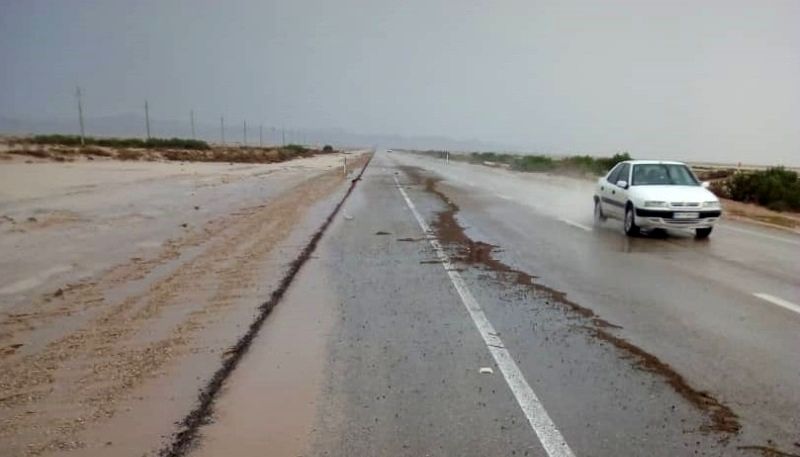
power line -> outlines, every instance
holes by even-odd
[[[193,108],[190,112],[190,116],[191,128],[192,139],[196,139],[195,128],[194,112]]]
[[[79,119],[80,133],[80,137],[81,145],[84,146],[85,144],[84,125],[82,105],[82,97],[81,88],[78,86],[76,86],[76,94],[78,109]]]
[[[146,130],[146,135],[148,140],[150,140],[150,130],[149,113],[148,102],[146,99],[144,107],[145,109]]]

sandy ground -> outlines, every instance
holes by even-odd
[[[341,171],[341,155],[326,155],[276,164],[256,165],[100,161],[65,163],[27,163],[15,160],[0,161],[0,369],[0,439],[3,455],[142,455],[157,449],[195,402],[198,389],[219,365],[219,359],[249,323],[258,304],[264,301],[284,270],[343,193],[347,180]]]

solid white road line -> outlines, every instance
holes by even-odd
[[[592,228],[583,224],[578,223],[567,219],[559,219],[560,221],[565,223],[571,226],[579,228],[586,231],[592,231]]]
[[[438,240],[434,235],[399,182],[396,176],[394,176],[395,183],[444,268],[491,354],[501,371],[514,396],[543,447],[550,457],[574,457],[574,454],[553,422],[542,404],[524,377],[522,373],[485,314],[467,286],[461,275],[455,269]]]
[[[728,230],[747,234],[763,238],[772,240],[800,246],[800,242],[792,239],[761,233],[754,231],[732,227],[727,224],[719,224],[716,226],[724,230]]]
[[[783,299],[764,293],[753,293],[753,295],[757,297],[794,312],[800,314],[800,305],[795,304]]]

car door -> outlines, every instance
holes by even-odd
[[[604,214],[608,216],[614,216],[615,214],[613,204],[609,203],[610,199],[612,183],[616,176],[618,176],[622,164],[618,164],[609,171],[605,177],[600,180],[598,195],[601,201],[601,206]]]
[[[620,218],[624,216],[624,208],[627,201],[627,194],[630,183],[630,163],[622,163],[615,176],[610,176],[614,182],[610,182],[608,187],[609,193],[607,196],[607,205],[615,216]],[[621,187],[616,184],[620,181],[626,181],[626,187]]]

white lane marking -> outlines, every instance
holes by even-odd
[[[717,226],[725,230],[729,230],[772,240],[783,242],[800,246],[800,242],[786,238],[782,237],[774,236],[749,230],[731,227],[726,224],[720,224]]]
[[[513,199],[509,196],[504,194],[498,193],[496,195],[501,198],[507,200],[511,200]]]
[[[753,295],[764,300],[792,311],[796,313],[800,314],[800,305],[795,304],[783,299],[764,293],[753,293]]]
[[[558,219],[562,222],[571,226],[587,231],[591,231],[594,230],[590,227],[567,219]]]
[[[438,240],[434,235],[399,182],[396,176],[393,176],[397,187],[444,268],[491,354],[501,371],[514,396],[543,447],[550,457],[574,457],[574,454],[553,422],[542,404],[524,377],[522,373],[463,279],[455,269]]]

